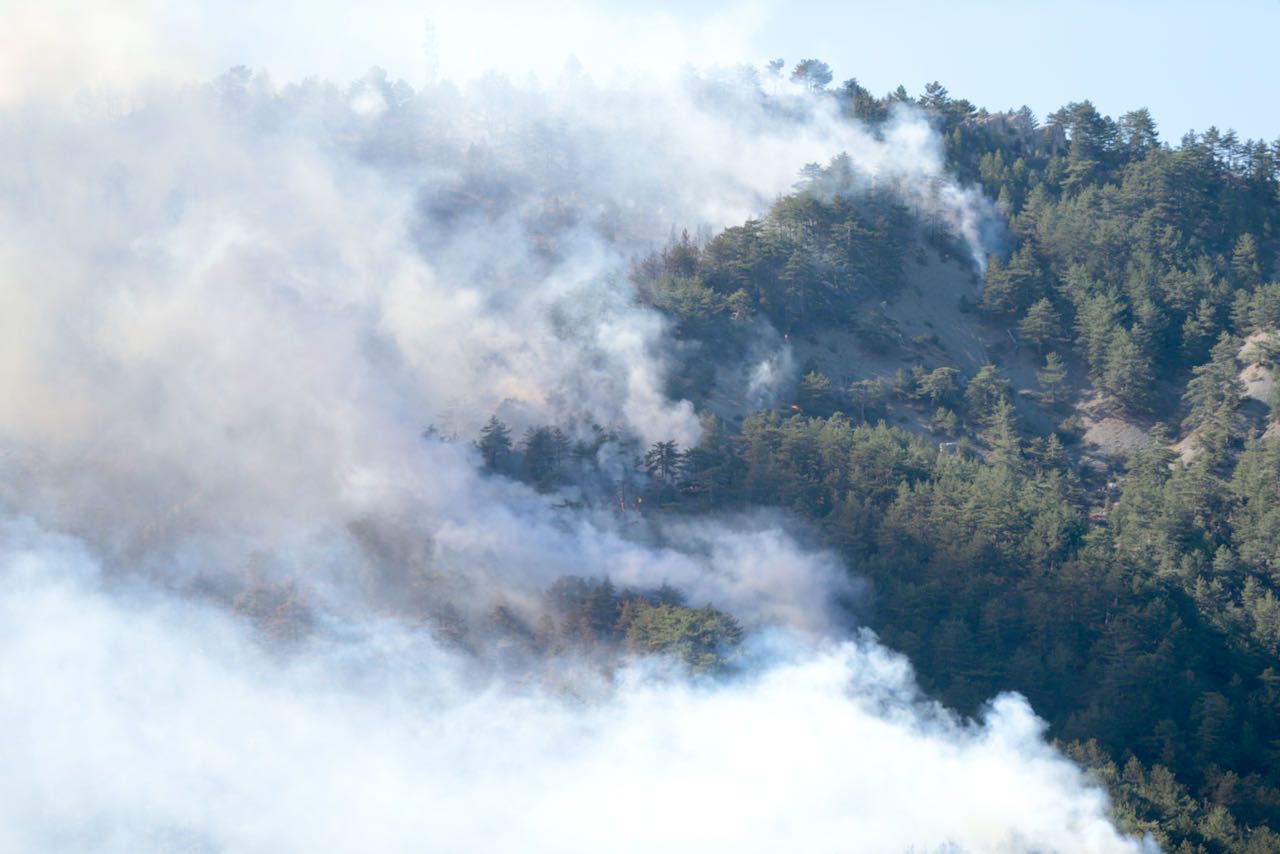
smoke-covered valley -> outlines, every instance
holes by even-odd
[[[1018,695],[995,696],[981,721],[963,720],[920,694],[907,663],[855,624],[870,595],[855,575],[780,515],[762,511],[679,522],[635,503],[636,458],[657,441],[691,447],[704,429],[692,404],[666,394],[675,347],[663,317],[639,301],[628,265],[684,228],[707,234],[758,215],[811,165],[848,153],[856,188],[884,192],[946,227],[980,264],[993,206],[944,172],[941,140],[925,119],[905,107],[874,133],[792,86],[741,69],[686,71],[674,82],[599,83],[571,64],[551,83],[491,76],[414,87],[375,70],[355,82],[276,82],[241,67],[199,84],[129,81],[125,93],[66,102],[6,92],[0,135],[0,660],[0,755],[5,757],[0,846],[10,851],[583,850],[1137,851],[1155,848],[1113,828],[1102,792],[1048,744],[1030,706]],[[568,576],[650,596],[665,588],[738,621],[743,637],[714,672],[695,673],[667,658],[512,645],[486,626],[499,606],[530,633],[549,613],[547,589]],[[580,449],[581,476],[546,492],[489,471],[473,440],[495,413],[515,431],[555,423]],[[761,327],[761,365],[787,363],[786,341]]]

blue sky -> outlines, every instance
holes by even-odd
[[[1185,2],[1082,2],[1053,4],[997,2],[951,3],[934,0],[895,2],[804,3],[795,13],[778,8],[770,12],[768,27],[754,38],[754,49],[792,60],[812,56],[830,63],[838,82],[853,76],[877,95],[902,84],[915,96],[931,81],[938,80],[953,94],[995,111],[1028,104],[1040,119],[1070,101],[1090,99],[1099,110],[1114,117],[1145,105],[1155,118],[1163,139],[1175,144],[1188,129],[1233,128],[1244,138],[1280,138],[1280,112],[1274,84],[1276,47],[1280,32],[1280,2],[1261,0],[1212,4]]]

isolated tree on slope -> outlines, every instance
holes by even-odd
[[[791,74],[791,80],[796,83],[803,84],[815,92],[823,90],[833,79],[833,75],[828,64],[816,59],[804,59],[796,65]]]
[[[683,457],[674,441],[657,441],[645,455],[643,462],[646,473],[669,484],[673,484],[683,468]]]
[[[506,425],[493,414],[485,427],[481,429],[479,438],[476,444],[481,453],[487,470],[498,471],[506,462],[510,454],[512,447],[510,432]]]

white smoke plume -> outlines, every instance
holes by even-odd
[[[1103,796],[1049,748],[1024,701],[1000,697],[982,724],[962,723],[917,696],[907,664],[862,634],[848,641],[837,600],[858,591],[834,557],[802,547],[773,516],[649,528],[634,513],[591,510],[482,472],[470,440],[494,411],[513,423],[615,428],[624,439],[601,451],[627,466],[625,440],[695,442],[700,429],[691,405],[664,395],[663,320],[638,304],[624,274],[629,257],[657,246],[674,225],[722,227],[763,212],[807,164],[848,152],[862,179],[890,187],[960,228],[982,205],[943,174],[940,144],[921,119],[902,112],[879,136],[841,120],[828,105],[796,92],[767,97],[747,72],[702,72],[603,85],[572,64],[551,84],[500,75],[414,87],[374,70],[348,86],[311,79],[281,83],[239,67],[203,83],[189,56],[223,56],[226,45],[195,37],[209,9],[135,3],[85,15],[58,30],[59,10],[25,2],[0,51],[14,73],[0,75],[0,633],[0,848],[7,850],[630,850],[731,845],[747,850],[1141,851],[1108,824]],[[569,573],[642,588],[666,582],[734,614],[754,631],[735,681],[695,683],[650,661],[627,665],[617,675],[483,676],[404,617],[424,584],[477,611],[500,599],[533,611],[545,586]],[[214,603],[258,582],[290,586],[312,607],[313,631],[297,644],[277,649]]]
[[[756,411],[775,404],[781,389],[787,384],[793,382],[796,369],[789,342],[775,342],[775,349],[756,362],[750,371],[746,391],[748,400]]]
[[[522,90],[503,78],[488,78],[461,92],[447,85],[419,94],[376,73],[345,89],[313,81],[276,91],[262,78],[236,69],[207,86],[156,95],[125,117],[89,120],[20,111],[0,144],[7,193],[0,215],[6,234],[0,340],[9,406],[0,417],[0,434],[20,458],[20,491],[85,523],[89,501],[114,530],[126,514],[144,527],[181,505],[202,519],[341,518],[360,511],[420,462],[415,433],[428,425],[468,438],[500,407],[520,429],[532,422],[620,425],[648,443],[669,438],[689,447],[700,433],[691,405],[663,395],[662,322],[638,306],[623,273],[628,255],[651,248],[677,222],[740,222],[790,185],[802,164],[848,150],[869,180],[878,176],[908,195],[946,187],[936,142],[921,119],[898,118],[880,140],[799,95],[775,105],[752,82],[691,75],[671,89],[603,90],[575,77],[546,90]],[[103,501],[112,492],[129,494],[129,502]]]
[[[917,695],[907,663],[864,636],[814,647],[782,635],[760,636],[747,651],[763,664],[738,681],[700,684],[640,663],[616,675],[611,693],[592,699],[555,693],[540,685],[476,684],[427,638],[390,625],[365,625],[358,639],[271,659],[218,610],[108,589],[79,544],[10,520],[0,558],[0,738],[7,770],[0,778],[0,846],[12,851],[522,850],[551,851],[745,850],[756,851],[1141,852],[1148,847],[1120,836],[1106,819],[1104,797],[1042,740],[1042,725],[1018,696],[999,696],[978,723],[965,723]]]

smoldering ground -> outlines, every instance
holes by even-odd
[[[575,505],[485,473],[469,440],[495,410],[532,424],[606,425],[638,442],[695,442],[700,428],[690,405],[664,396],[663,321],[637,304],[623,273],[628,258],[659,243],[675,224],[727,225],[759,212],[809,164],[848,151],[867,181],[886,182],[962,226],[982,205],[942,174],[939,140],[906,111],[878,136],[848,124],[798,91],[769,98],[748,74],[685,74],[678,84],[604,88],[579,72],[544,87],[499,77],[418,90],[375,72],[347,86],[312,80],[282,86],[238,68],[206,83],[138,88],[122,102],[8,99],[0,146],[0,380],[2,672],[3,846],[15,850],[550,849],[734,846],[748,850],[1138,850],[1107,823],[1102,795],[1043,743],[1039,725],[1021,699],[998,698],[983,724],[963,724],[916,695],[906,663],[829,616],[849,577],[830,555],[803,547],[778,524],[711,522],[640,536],[609,509]],[[734,613],[751,630],[735,679],[695,681],[661,662],[632,662],[613,676],[502,677],[476,668],[385,604],[423,577],[449,579],[448,596],[482,609],[500,598],[535,609],[539,591],[563,574],[608,577],[637,588],[668,582]],[[214,602],[258,583],[300,590],[316,620],[306,642],[279,650]]]

